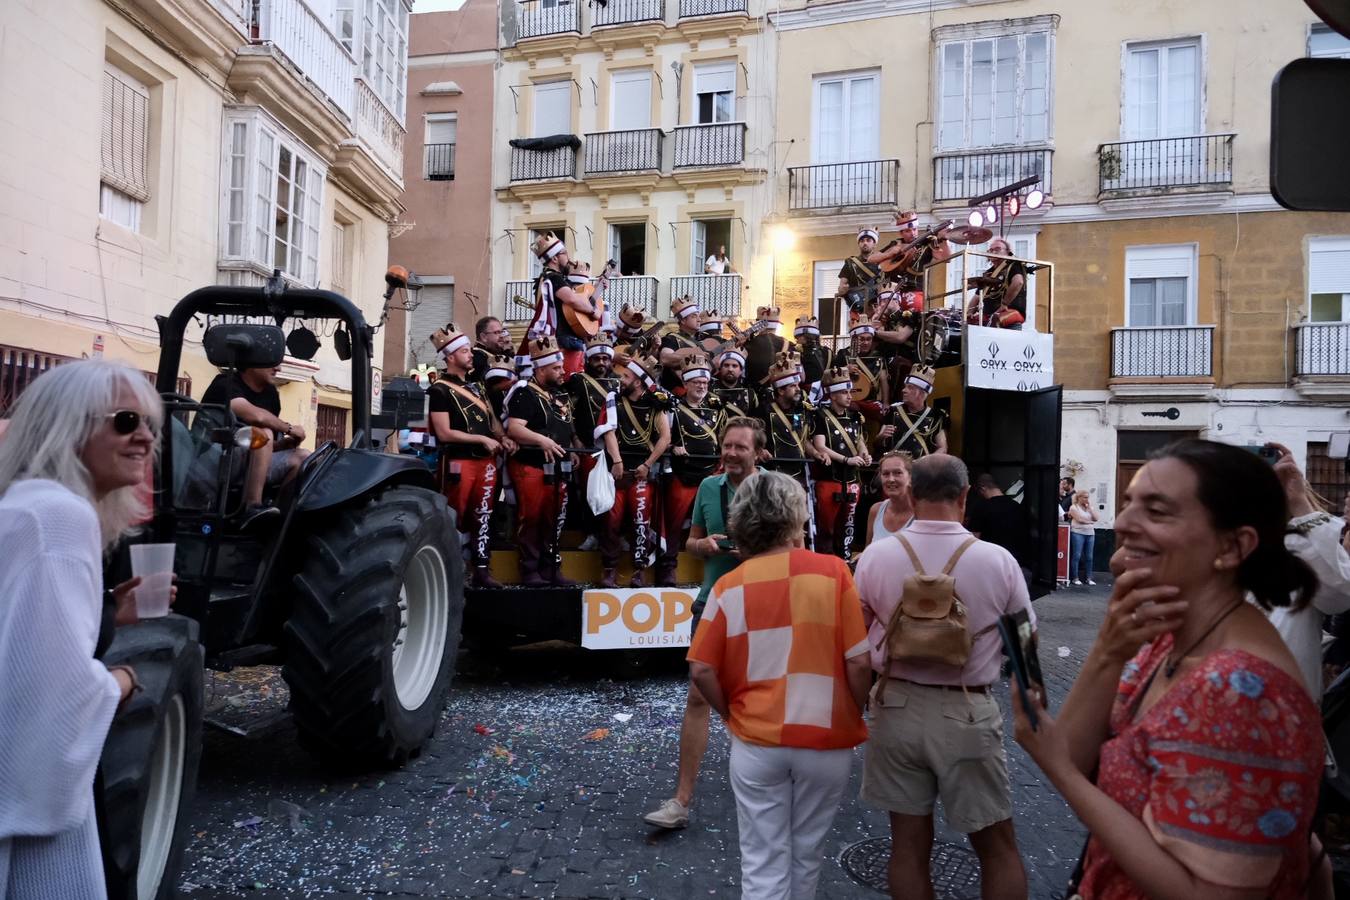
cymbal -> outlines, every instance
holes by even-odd
[[[992,238],[993,232],[987,228],[965,225],[952,228],[944,234],[945,239],[950,242],[965,245],[985,243]]]

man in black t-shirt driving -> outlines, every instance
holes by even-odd
[[[243,369],[217,375],[203,395],[201,403],[226,405],[242,423],[270,431],[274,439],[252,450],[244,487],[245,512],[251,517],[262,511],[262,496],[264,487],[281,485],[293,479],[310,451],[298,448],[307,436],[303,428],[280,419],[281,403],[276,384],[277,367]]]

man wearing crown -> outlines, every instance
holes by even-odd
[[[936,371],[930,367],[916,365],[905,378],[901,402],[890,407],[886,419],[886,424],[894,427],[885,449],[909,452],[914,459],[930,454],[947,452],[946,415],[943,410],[930,406],[928,402],[936,377]]]
[[[644,313],[632,307],[625,303],[619,311],[615,325],[614,344],[617,345],[630,343],[640,335],[647,321]]]
[[[502,451],[514,448],[514,443],[505,438],[502,427],[490,405],[482,384],[466,381],[474,362],[470,338],[450,326],[436,331],[430,338],[442,357],[445,374],[428,388],[430,429],[440,448],[438,474],[441,490],[454,512],[471,567],[474,587],[501,588],[489,572],[491,520],[496,500]]]
[[[566,382],[566,390],[571,400],[575,428],[578,440],[591,451],[580,456],[578,485],[586,485],[590,474],[597,462],[595,451],[603,448],[603,442],[595,436],[596,429],[605,413],[608,396],[618,388],[618,380],[613,374],[614,347],[608,335],[602,332],[587,342],[585,353],[585,369],[571,375]],[[589,505],[581,504],[584,519],[588,524],[587,530],[590,535],[597,535],[604,521],[591,515]]]
[[[680,374],[685,388],[684,396],[674,403],[670,430],[673,477],[667,479],[663,502],[663,518],[666,547],[657,570],[657,585],[669,586],[674,585],[678,551],[685,546],[691,511],[700,483],[715,472],[719,464],[720,439],[725,420],[722,404],[709,393],[711,374],[707,358],[698,352],[686,357]]]
[[[845,260],[838,274],[836,297],[847,299],[850,311],[862,311],[870,306],[875,293],[875,287],[881,272],[879,267],[876,263],[869,261],[869,257],[874,253],[878,239],[878,232],[869,226],[860,227],[857,235],[858,253]]]
[[[878,351],[876,344],[876,322],[862,313],[850,313],[850,345],[836,352],[832,367],[855,369],[854,380],[859,400],[874,418],[886,404],[889,398],[885,361]]]
[[[755,323],[750,327],[744,350],[746,360],[745,365],[745,376],[747,383],[753,387],[757,387],[766,383],[766,378],[778,355],[788,349],[788,343],[779,333],[781,329],[781,309],[776,306],[764,306],[758,308]]]
[[[811,435],[816,406],[803,398],[801,370],[797,358],[785,350],[778,354],[767,378],[768,399],[761,407],[760,416],[764,422],[767,436],[767,467],[789,475],[807,486],[808,497],[812,495],[811,476],[807,463],[819,458]],[[813,514],[807,525],[814,545],[815,518]]]
[[[596,429],[596,437],[604,442],[615,482],[615,502],[608,515],[601,536],[602,587],[617,587],[617,567],[625,531],[631,522],[633,569],[630,587],[641,587],[645,583],[644,574],[660,552],[658,489],[659,464],[670,443],[670,427],[665,413],[673,399],[658,387],[659,362],[629,349],[615,357],[620,386],[619,393],[610,395],[605,414]]]
[[[581,370],[583,363],[584,342],[570,327],[562,311],[564,305],[588,316],[595,316],[599,309],[593,298],[581,295],[569,277],[573,274],[567,248],[551,231],[538,236],[534,244],[534,252],[544,267],[535,282],[535,312],[526,334],[526,341],[545,335],[552,336],[563,357],[565,371],[569,373]],[[520,355],[525,356],[525,344]]]
[[[562,575],[559,544],[566,515],[572,454],[576,442],[570,402],[562,389],[564,378],[562,353],[551,338],[544,336],[529,342],[529,357],[533,368],[530,380],[514,387],[507,402],[508,416],[507,433],[520,447],[507,465],[518,503],[517,537],[522,585],[529,587],[572,586],[576,583]]]
[[[829,351],[821,345],[819,321],[816,316],[799,316],[795,322],[794,337],[798,353],[800,357],[806,385],[815,385],[821,381],[825,371],[830,365]]]
[[[945,227],[931,234],[919,235],[916,211],[908,210],[897,214],[895,223],[899,231],[899,239],[881,250],[872,252],[868,258],[869,263],[880,265],[888,263],[899,267],[890,273],[896,280],[906,308],[923,310],[924,273],[929,266],[945,260],[951,255],[947,243],[943,238]]]
[[[860,497],[861,469],[871,464],[862,417],[851,409],[851,391],[853,387],[849,369],[833,366],[825,374],[822,384],[829,400],[816,409],[813,426],[813,442],[820,461],[815,468],[815,492],[817,531],[816,552],[837,555],[850,562],[856,527],[856,513]]]
[[[719,400],[728,417],[758,417],[760,404],[758,392],[746,384],[743,375],[745,363],[745,354],[737,347],[729,347],[720,354],[715,361],[716,369],[716,379],[711,383],[710,393]]]
[[[669,393],[678,396],[683,393],[684,387],[681,375],[685,359],[694,353],[701,352],[698,342],[700,321],[700,308],[698,303],[687,296],[673,300],[670,311],[677,321],[678,329],[663,336],[661,340],[659,360],[662,368],[660,382],[661,387]]]

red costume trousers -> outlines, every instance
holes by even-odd
[[[585,362],[584,350],[563,350],[563,364],[565,374],[569,376],[572,374],[583,371]]]
[[[497,457],[482,459],[451,459],[443,456],[441,460],[441,489],[451,508],[455,511],[458,527],[471,550],[471,558],[475,567],[487,567],[490,559],[491,518],[495,505],[499,475],[499,461]]]
[[[601,559],[604,568],[616,568],[622,549],[622,538],[626,531],[632,536],[631,545],[635,570],[645,569],[660,551],[657,525],[660,521],[658,504],[659,490],[650,481],[638,480],[628,473],[616,483],[614,505],[606,517],[600,541]]]
[[[846,560],[851,560],[851,552],[857,527],[856,515],[860,494],[860,487],[857,483],[847,484],[835,481],[816,481],[815,487],[817,535],[815,549],[819,553],[836,555]]]
[[[517,498],[517,542],[522,576],[527,576],[543,569],[549,570],[553,567],[567,507],[568,489],[564,474],[556,471],[548,477],[542,467],[511,461],[508,468]]]
[[[663,531],[666,542],[666,552],[662,554],[661,562],[662,568],[675,566],[679,552],[683,549],[688,533],[687,525],[698,490],[698,486],[689,486],[680,481],[678,477],[671,477],[667,483],[662,504]]]

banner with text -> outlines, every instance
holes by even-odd
[[[648,649],[686,647],[690,642],[693,615],[692,606],[698,590],[653,587],[632,589],[588,589],[583,592],[582,646],[588,649]]]
[[[968,387],[1027,392],[1049,387],[1054,384],[1053,361],[1053,336],[1039,332],[968,326],[965,337],[965,355],[966,381]]]

